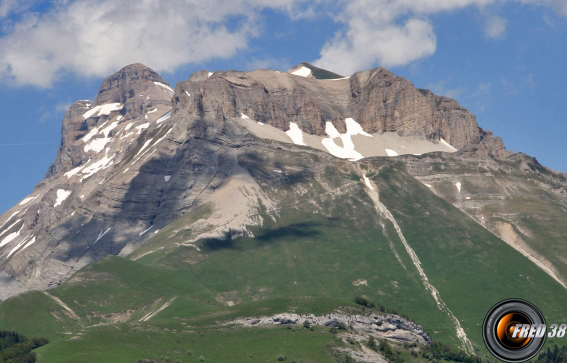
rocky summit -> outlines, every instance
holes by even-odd
[[[0,217],[2,239],[0,243],[2,287],[1,299],[29,289],[44,289],[58,285],[79,268],[109,254],[126,255],[159,230],[197,206],[212,191],[211,184],[222,186],[223,180],[234,172],[235,156],[244,145],[251,146],[259,142],[256,137],[310,146],[342,158],[355,159],[372,156],[388,156],[438,151],[451,152],[464,148],[480,149],[479,155],[502,158],[510,155],[500,139],[479,127],[474,116],[452,99],[434,95],[431,91],[417,89],[407,80],[381,68],[356,73],[350,77],[342,77],[304,63],[286,72],[259,70],[248,72],[198,72],[188,80],[178,84],[175,91],[156,72],[141,64],[129,65],[104,80],[95,101],[81,100],[70,106],[63,120],[61,146],[43,181],[20,203]]]
[[[411,82],[381,67],[344,76],[302,63],[285,72],[272,70],[197,72],[173,88],[155,72],[142,64],[132,64],[105,78],[94,101],[82,100],[71,105],[63,120],[62,137],[56,159],[31,194],[0,217],[0,300],[0,324],[31,335],[38,331],[51,338],[82,333],[93,327],[126,325],[137,330],[157,319],[198,319],[219,327],[211,317],[222,315],[232,322],[277,321],[265,316],[291,316],[322,327],[331,326],[320,320],[357,296],[383,303],[388,309],[408,312],[417,322],[391,336],[368,318],[339,318],[358,327],[357,341],[371,335],[426,344],[439,340],[471,354],[484,348],[477,327],[491,305],[511,295],[528,297],[559,320],[566,318],[558,304],[567,297],[567,253],[564,246],[567,204],[567,176],[540,165],[535,158],[506,149],[501,139],[479,126],[475,117],[456,101],[413,86]],[[33,331],[18,318],[28,306],[39,306]],[[175,331],[195,332],[194,320],[186,320]],[[294,302],[267,306],[262,302],[289,298]],[[354,348],[335,347],[329,351],[349,353]],[[316,299],[339,298],[332,304]],[[387,319],[373,314],[375,322]],[[108,361],[102,352],[96,359]]]

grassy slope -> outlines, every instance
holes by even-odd
[[[391,223],[378,215],[355,169],[327,168],[320,179],[292,179],[295,183],[279,185],[261,178],[276,165],[268,161],[250,163],[241,159],[241,163],[264,188],[270,188],[281,204],[276,217],[263,214],[264,226],[253,230],[255,237],[222,242],[217,240],[199,241],[200,249],[173,244],[191,236],[191,231],[178,229],[210,213],[209,205],[195,210],[154,236],[132,259],[160,247],[164,248],[133,261],[115,257],[108,257],[83,269],[67,282],[49,292],[65,301],[81,317],[81,321],[54,319],[49,309],[57,309],[45,295],[33,292],[12,298],[0,305],[0,324],[32,336],[41,335],[30,330],[45,332],[69,330],[82,335],[62,339],[40,349],[41,362],[66,362],[130,361],[134,359],[183,354],[189,348],[195,355],[181,359],[190,362],[200,355],[214,357],[214,361],[223,361],[228,351],[238,351],[240,362],[251,354],[261,354],[262,360],[295,351],[322,362],[330,356],[325,349],[328,332],[296,333],[274,329],[252,331],[219,329],[210,326],[216,321],[238,316],[255,316],[288,311],[325,313],[359,295],[365,295],[379,304],[415,319],[437,340],[457,347],[454,328],[446,315],[438,310],[432,297],[425,289]],[[367,173],[379,185],[381,201],[389,208],[401,227],[408,242],[415,249],[430,280],[459,320],[476,347],[483,350],[480,325],[488,309],[499,300],[510,297],[523,297],[537,304],[549,320],[565,321],[559,302],[566,301],[566,293],[550,278],[512,249],[444,200],[437,197],[398,167],[383,159],[375,159]],[[148,322],[136,322],[173,298],[177,299]],[[26,317],[35,306],[34,326]],[[255,353],[239,347],[248,347],[259,342]],[[368,285],[354,286],[353,281],[366,280]],[[240,304],[232,308],[223,307],[230,301]],[[283,343],[284,339],[293,346],[289,351]],[[100,323],[112,325],[87,328]],[[120,319],[127,319],[130,324],[121,324]],[[379,174],[375,169],[387,165]],[[303,166],[287,161],[285,165]],[[297,196],[298,184],[303,194]],[[328,192],[328,186],[339,192]],[[400,263],[392,250],[399,254]]]
[[[461,322],[468,336],[482,348],[481,325],[486,312],[497,302],[504,299],[514,297],[527,299],[540,308],[548,321],[567,321],[567,314],[562,303],[567,300],[567,291],[555,281],[509,246],[476,223],[470,223],[469,217],[442,199],[429,192],[427,188],[412,178],[407,178],[398,170],[391,168],[384,168],[374,179],[380,187],[381,200],[390,210],[402,229],[407,240],[419,257],[426,273],[449,307]]]

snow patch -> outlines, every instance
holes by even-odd
[[[185,90],[185,94],[186,93],[189,98],[190,96],[190,92],[189,94],[187,90]]]
[[[111,141],[111,138],[100,138],[92,141],[89,144],[85,145],[84,150],[85,152],[92,151],[98,153],[103,150],[108,142]]]
[[[1,230],[2,228],[7,222],[11,220],[12,216],[13,217],[21,211],[17,211],[15,212],[7,219],[6,220],[0,227]]]
[[[35,238],[34,236],[30,242],[30,238],[25,239],[14,247],[10,252],[7,257],[8,258],[17,251],[25,244],[26,244],[22,249],[20,252],[22,251],[30,245],[34,243],[35,242]]]
[[[351,118],[346,118],[345,121],[347,129],[347,134],[354,135],[358,135],[358,134],[369,137],[373,137],[372,135],[365,132],[363,130],[360,124],[353,119]]]
[[[108,103],[110,104],[106,104],[97,106],[83,114],[83,117],[86,119],[90,117],[95,116],[107,115],[114,111],[120,110],[123,106],[119,103]]]
[[[55,205],[54,203],[54,207],[56,207],[62,204],[64,200],[65,200],[70,196],[71,192],[63,189],[58,189],[56,193],[57,193],[57,199]]]
[[[297,76],[306,77],[310,75],[311,73],[311,69],[308,68],[303,66],[302,67],[291,73],[292,74]]]
[[[98,134],[99,130],[98,127],[96,127],[91,130],[84,136],[82,140],[86,143],[87,142],[93,137],[97,134]]]
[[[333,124],[327,120],[325,130],[329,137],[322,140],[322,143],[328,151],[330,153],[335,156],[353,161],[354,161],[364,158],[361,154],[355,150],[355,147],[351,137],[355,135],[361,135],[369,137],[373,137],[373,136],[363,131],[361,125],[352,118],[346,118],[345,121],[347,130],[345,134],[340,134]],[[336,144],[333,139],[338,137],[342,139],[343,146],[341,147]]]
[[[164,176],[165,183],[166,182],[167,182],[171,179],[171,175],[168,175]]]
[[[241,119],[249,119],[249,116],[245,115],[246,114],[241,113]]]
[[[32,245],[32,244],[35,243],[35,239],[36,240],[35,235],[19,252],[23,251],[24,250],[28,247]]]
[[[398,156],[398,153],[396,151],[389,149],[386,148],[385,150],[388,156]]]
[[[146,122],[146,123],[140,125],[134,128],[137,130],[137,134],[140,134],[142,131],[143,130],[148,128],[150,124],[148,123],[150,122]]]
[[[432,185],[424,183],[424,185],[430,188],[432,188]]]
[[[24,224],[22,224],[22,227],[16,232],[14,232],[8,235],[4,238],[0,244],[0,247],[2,247],[7,244],[14,240],[14,239],[20,235],[20,233],[24,226]],[[20,221],[19,219],[18,222]]]
[[[109,158],[105,153],[105,156],[98,161],[88,166],[83,169],[82,173],[85,174],[81,179],[80,181],[82,181],[87,178],[88,178],[96,173],[101,170],[105,169],[111,165],[113,164],[112,160],[114,157],[114,155]]]
[[[460,182],[456,182],[455,185],[459,192],[461,191],[461,184]]]
[[[68,178],[69,178],[75,175],[81,171],[85,166],[86,165],[82,165],[82,166],[77,167],[63,174],[67,177]]]
[[[303,140],[303,133],[299,128],[297,124],[293,122],[290,122],[290,130],[289,130],[285,132],[291,139],[295,144],[300,145],[306,145]]]
[[[33,197],[29,197],[22,200],[19,204],[20,206],[24,205],[33,200],[37,198],[40,195]]]
[[[264,125],[264,123],[258,121],[257,123],[260,125]]]
[[[140,233],[139,236],[141,236],[147,232],[152,228],[153,228],[153,225],[151,226],[145,230]]]
[[[157,108],[155,108],[147,112],[149,114],[156,112],[157,112]]]
[[[135,156],[135,157],[139,155],[153,140],[154,139],[149,139],[151,140],[147,140]]]
[[[208,78],[211,77],[214,73],[215,72],[208,72]]]
[[[365,183],[370,189],[374,190],[374,189],[371,184],[369,179],[364,173],[363,176]]]
[[[171,118],[171,111],[169,111],[158,119],[156,121],[157,125],[158,124],[170,118]]]
[[[163,88],[170,92],[170,93],[174,93],[173,89],[170,87],[162,83],[158,82],[155,82],[154,80],[154,84]]]
[[[453,150],[453,151],[457,151],[457,149],[455,148],[447,142],[442,138],[441,137],[440,142],[443,144],[447,146]]]
[[[102,229],[101,232],[99,234],[98,238],[96,239],[94,243],[98,242],[101,238],[109,232],[112,228],[109,228],[103,233]]]

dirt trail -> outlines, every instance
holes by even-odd
[[[398,224],[393,216],[386,206],[379,201],[379,193],[377,185],[363,174],[364,180],[367,186],[366,191],[373,201],[377,211],[392,223],[400,239],[418,272],[421,276],[422,282],[425,287],[432,295],[439,309],[448,315],[455,325],[457,338],[461,341],[463,350],[468,354],[473,354],[474,350],[472,345],[460,323],[452,312],[442,300],[439,292],[430,282],[421,265],[419,258],[411,247],[407,242]]]
[[[69,316],[74,319],[76,320],[80,320],[80,317],[67,305],[59,298],[48,293],[49,292],[43,291],[43,293],[52,299],[59,305],[65,309],[70,315]]]

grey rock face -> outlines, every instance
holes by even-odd
[[[381,68],[357,73],[347,79],[312,79],[281,72],[262,70],[250,72],[198,72],[172,90],[158,74],[139,63],[126,67],[105,79],[95,101],[79,101],[70,107],[63,120],[62,139],[56,160],[31,195],[0,217],[0,271],[4,271],[0,300],[24,289],[45,289],[59,284],[84,265],[110,254],[126,256],[156,232],[200,205],[231,176],[239,156],[255,150],[281,147],[257,138],[239,124],[241,113],[286,132],[294,121],[307,134],[324,135],[326,122],[330,120],[340,133],[346,131],[345,118],[354,117],[366,132],[393,132],[437,140],[444,138],[457,147],[473,145],[481,157],[506,155],[501,141],[479,128],[474,117],[454,101],[415,89],[411,83]],[[336,160],[325,153],[324,160]]]

